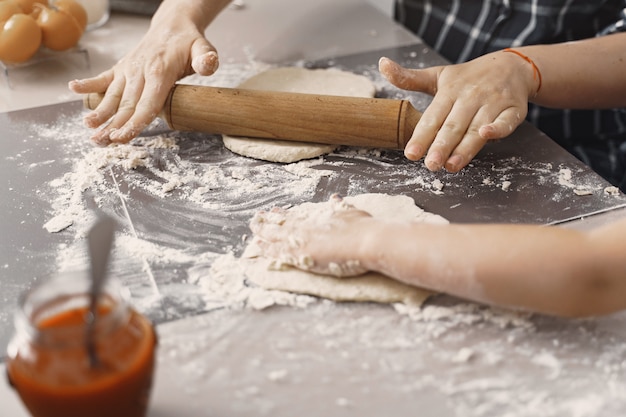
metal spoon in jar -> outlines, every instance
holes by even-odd
[[[90,299],[89,312],[87,319],[87,326],[86,345],[91,367],[98,367],[99,361],[96,350],[95,335],[95,329],[97,318],[97,310],[99,298],[106,279],[107,265],[110,252],[114,236],[115,222],[113,218],[106,216],[101,216],[90,230],[87,237],[91,268],[91,285],[89,295]]]

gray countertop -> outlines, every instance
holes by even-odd
[[[375,304],[341,304],[285,294],[268,293],[247,286],[235,263],[248,235],[247,221],[258,208],[326,199],[331,193],[385,192],[411,195],[420,206],[458,222],[526,222],[587,229],[623,215],[626,196],[606,194],[607,184],[530,125],[525,125],[508,139],[487,146],[471,166],[460,174],[430,173],[419,164],[407,162],[398,151],[343,148],[322,159],[287,165],[264,163],[236,156],[223,149],[219,138],[204,134],[169,132],[156,122],[135,145],[121,148],[124,154],[94,148],[84,139],[89,132],[80,125],[81,103],[70,100],[64,103],[18,109],[0,115],[0,133],[4,151],[2,171],[6,180],[2,200],[0,278],[0,346],[5,346],[11,331],[11,317],[17,296],[35,282],[62,269],[85,267],[84,232],[96,210],[104,210],[120,221],[111,269],[131,290],[136,306],[157,322],[160,339],[158,370],[150,415],[379,415],[384,414],[439,416],[605,416],[622,415],[626,408],[625,313],[591,320],[565,320],[496,310],[444,296],[434,298],[420,311]],[[258,25],[265,14],[271,16],[283,2],[269,1],[262,5],[251,1],[247,11],[229,11],[212,36],[233,53],[223,60],[220,74],[208,81],[190,77],[189,82],[229,85],[271,63],[340,67],[371,76],[383,97],[408,98],[420,109],[428,104],[428,97],[398,91],[386,85],[374,69],[381,53],[413,66],[439,64],[442,59],[376,9],[359,1],[302,5],[270,33],[262,31],[252,48],[244,40],[226,37],[230,25]],[[11,389],[0,383],[0,401],[9,416],[26,415]],[[42,228],[47,221],[67,215],[74,224],[57,234]],[[124,166],[132,151],[140,151],[136,170]],[[115,15],[110,25],[132,24],[133,18]],[[111,165],[100,167],[103,156]]]

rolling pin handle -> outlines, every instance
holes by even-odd
[[[256,138],[277,139],[338,145],[377,147],[404,149],[421,115],[408,100],[394,100],[378,98],[365,98],[225,88],[178,84],[172,88],[158,117],[164,120],[172,130],[191,131]],[[84,98],[85,108],[94,109],[104,100],[104,94],[88,94]]]

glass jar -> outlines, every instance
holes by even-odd
[[[24,294],[15,315],[15,332],[8,346],[7,372],[9,380],[33,417],[103,417],[107,416],[144,417],[147,411],[155,364],[156,334],[150,321],[131,307],[128,301],[128,292],[114,279],[108,279],[98,304],[93,339],[97,360],[95,364],[90,361],[87,345],[87,319],[89,315],[89,280],[85,273],[62,274]]]
[[[110,14],[110,0],[77,0],[84,8],[87,13],[87,25],[86,30],[89,31],[97,28],[103,25],[108,21]]]

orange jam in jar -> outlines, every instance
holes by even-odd
[[[87,319],[89,315],[89,279],[80,273],[70,273],[58,277],[37,287],[23,296],[15,318],[15,333],[8,347],[7,373],[10,382],[33,417],[109,417],[113,416],[142,417],[146,415],[155,365],[156,333],[150,321],[131,307],[128,302],[127,292],[114,280],[109,279],[99,300],[93,334],[93,339],[97,361],[92,361],[87,348]]]

